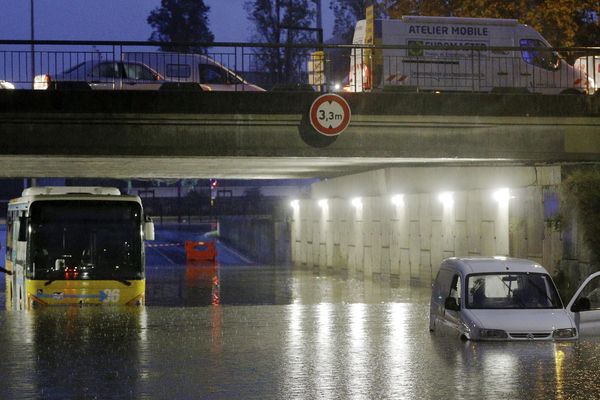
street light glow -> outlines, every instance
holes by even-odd
[[[398,207],[404,205],[404,196],[401,194],[397,194],[393,196],[392,195],[391,200],[392,204]]]
[[[492,196],[494,200],[498,202],[499,203],[505,203],[509,201],[510,197],[510,192],[508,188],[502,188],[495,191]]]
[[[445,206],[449,206],[453,205],[454,201],[453,196],[453,192],[443,192],[438,195],[438,200]]]
[[[351,204],[356,208],[362,208],[363,205],[362,200],[360,197],[356,197],[351,200]]]
[[[322,208],[326,208],[328,205],[328,200],[326,199],[322,199],[318,201],[318,205]]]

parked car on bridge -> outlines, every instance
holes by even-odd
[[[558,292],[548,272],[540,265],[532,261],[503,257],[477,258],[450,258],[443,261],[433,285],[430,307],[430,331],[449,331],[466,340],[575,340],[581,335],[600,335],[600,271],[589,276],[576,292],[565,309]]]
[[[0,80],[0,89],[15,89],[15,85],[10,82],[4,80]]]
[[[125,52],[122,57],[129,62],[142,63],[149,66],[157,71],[169,81],[184,83],[197,83],[204,91],[265,91],[264,89],[247,81],[233,71],[206,55],[163,52]]]
[[[45,74],[34,76],[34,88],[39,90],[67,88],[107,90],[158,90],[166,81],[159,73],[142,63],[107,60],[89,60],[76,65],[57,75]]]

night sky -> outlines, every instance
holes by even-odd
[[[160,5],[160,0],[35,0],[35,38],[51,40],[147,40],[152,32],[146,20],[151,10]],[[243,8],[244,0],[205,0],[205,4],[211,7],[209,14],[210,28],[215,36],[215,42],[249,42],[252,31],[252,27]],[[0,0],[0,39],[30,39],[30,0]],[[329,0],[322,0],[323,19],[325,39],[331,36],[333,16],[329,7]]]

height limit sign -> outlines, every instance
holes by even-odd
[[[310,108],[310,122],[313,128],[322,135],[329,136],[337,136],[346,129],[350,122],[351,114],[350,107],[344,98],[335,94],[324,94],[317,98],[312,104]]]

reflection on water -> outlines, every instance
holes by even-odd
[[[38,398],[43,399],[178,399],[439,399],[563,399],[600,398],[600,340],[593,338],[574,343],[484,343],[464,342],[455,337],[428,333],[428,313],[429,289],[397,288],[359,281],[317,276],[310,273],[255,267],[255,275],[249,268],[217,271],[219,301],[215,302],[215,272],[203,268],[180,271],[177,294],[167,298],[154,297],[155,304],[138,309],[118,308],[51,308],[25,312],[0,311],[0,342],[3,346],[0,361],[0,399]],[[200,299],[210,305],[194,307],[181,307],[187,303],[200,303]],[[245,280],[257,290],[242,287]],[[154,291],[154,296],[170,289]]]
[[[143,329],[145,309],[141,308],[108,309],[99,307],[89,308],[68,307],[42,309],[35,312],[7,312],[3,314],[1,335],[3,346],[0,398],[49,398],[53,399],[82,398],[116,398],[116,394],[131,398],[137,397],[139,384],[144,375],[140,371],[139,355],[145,343]]]

